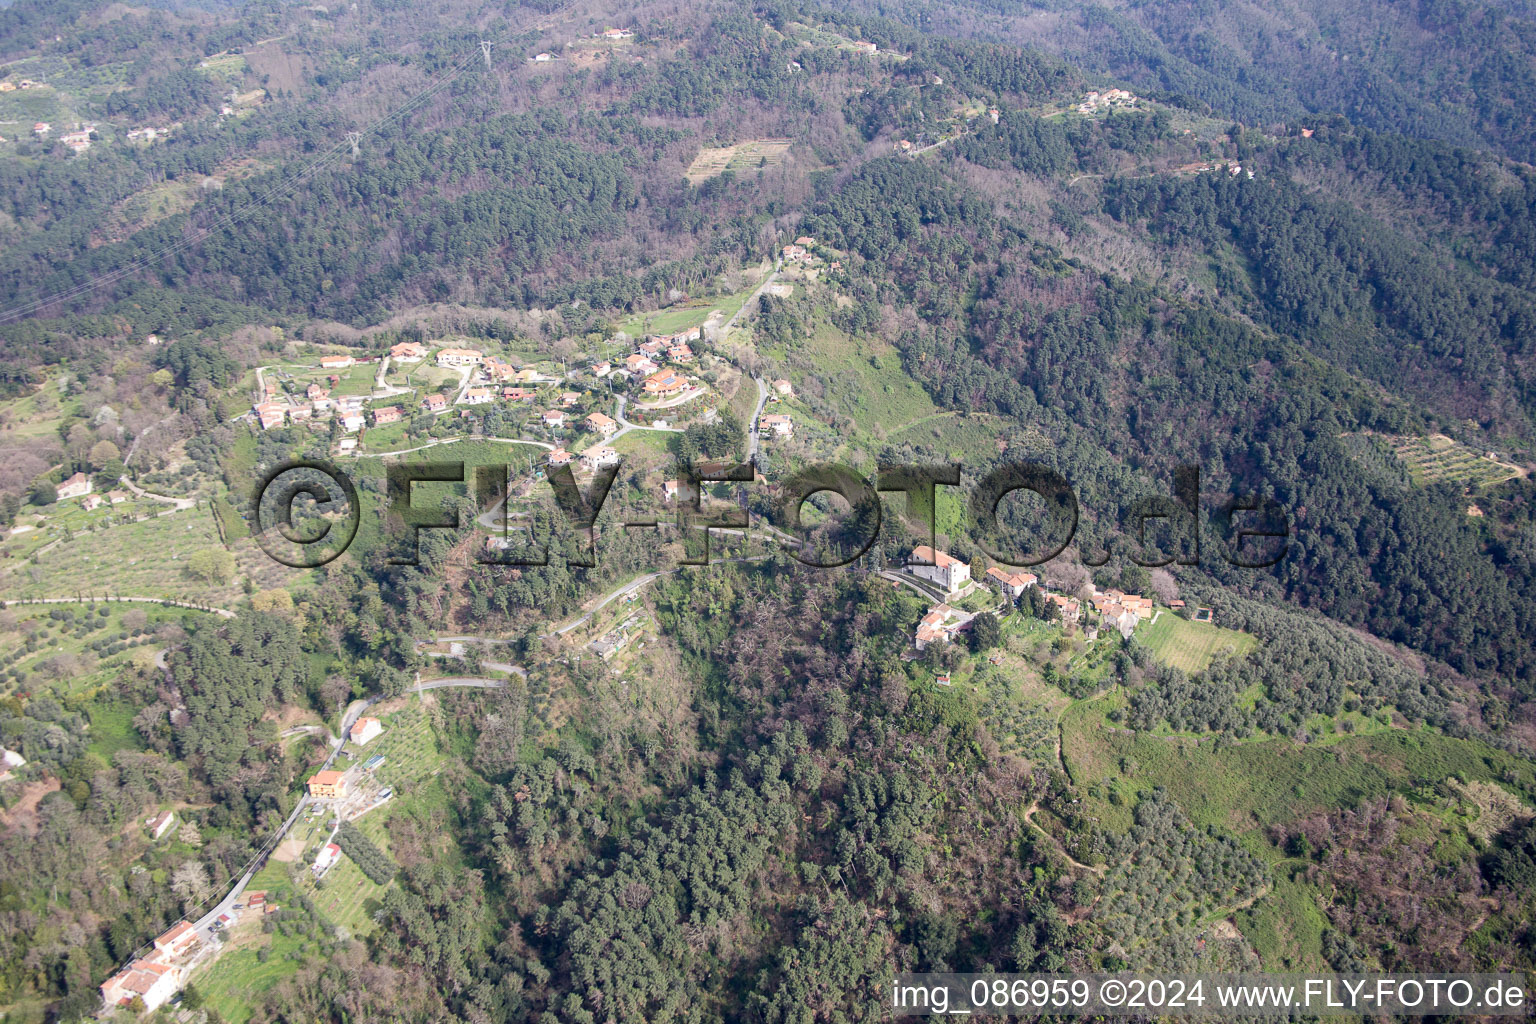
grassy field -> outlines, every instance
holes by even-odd
[[[73,412],[77,404],[67,397],[61,399],[55,377],[51,378],[38,389],[26,395],[0,403],[0,439],[23,439],[57,435],[57,430],[65,415]]]
[[[1136,631],[1135,638],[1150,650],[1158,661],[1191,674],[1202,671],[1218,657],[1241,657],[1258,645],[1255,638],[1242,632],[1220,628],[1209,623],[1192,622],[1163,609],[1153,623],[1141,625]]]
[[[827,385],[826,398],[837,411],[851,417],[862,429],[894,433],[936,414],[937,409],[925,391],[902,370],[899,354],[894,349],[876,340],[853,339],[828,325],[820,325],[797,352],[811,362]]]
[[[637,338],[647,334],[667,335],[702,326],[714,311],[720,311],[722,322],[737,313],[756,289],[768,271],[766,265],[749,272],[750,284],[727,295],[703,296],[651,312],[635,314],[620,322],[617,329]]]
[[[245,1024],[264,994],[279,982],[295,973],[303,964],[311,941],[300,936],[264,935],[258,931],[253,935],[247,933],[235,939],[214,964],[201,970],[191,980],[203,996],[206,1005],[217,1013],[228,1024]],[[268,880],[267,889],[275,892],[279,887]]]

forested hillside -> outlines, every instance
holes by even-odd
[[[1536,606],[1536,244],[1531,13],[1521,4],[1156,4],[1031,8],[965,0],[823,7],[810,2],[194,4],[147,7],[20,0],[0,13],[0,746],[0,1013],[25,1024],[137,1015],[219,1022],[877,1020],[893,971],[1530,971],[1536,964]],[[323,564],[276,560],[256,484],[294,459],[347,474],[360,508],[300,500],[298,523],[346,532],[351,547]],[[927,494],[795,500],[798,475],[830,462],[871,483],[895,466],[962,467],[961,482]],[[1015,493],[987,523],[977,482],[1026,460],[1061,474],[1076,500],[1076,534],[1038,566],[1064,509]],[[111,985],[181,920],[197,934],[170,1003]],[[948,556],[910,572],[916,546]],[[438,466],[412,486],[397,469]]]

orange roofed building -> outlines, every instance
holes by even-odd
[[[335,770],[322,770],[310,777],[307,784],[309,793],[312,797],[325,798],[338,798],[345,795],[346,786],[343,773]]]

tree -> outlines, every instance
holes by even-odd
[[[121,459],[122,453],[119,447],[110,440],[100,440],[89,450],[88,459],[92,466],[99,468],[107,466],[111,462]]]
[[[974,617],[971,623],[970,638],[972,650],[979,653],[997,646],[1002,640],[1000,623],[996,615],[990,612],[982,612]]]
[[[251,598],[252,607],[256,610],[286,615],[291,614],[294,606],[290,592],[285,589],[273,588],[255,593]]]
[[[236,563],[233,555],[227,551],[220,548],[208,548],[194,553],[188,560],[188,570],[196,577],[210,583],[226,583],[233,578],[236,570]]]
[[[181,865],[172,876],[171,883],[172,892],[181,900],[185,908],[189,910],[204,901],[210,893],[212,888],[207,870],[201,861],[189,860]]]
[[[58,501],[58,494],[54,484],[44,479],[34,484],[31,493],[31,500],[34,505],[41,506],[52,505]]]

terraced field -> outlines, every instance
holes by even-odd
[[[1413,482],[1420,485],[1448,482],[1460,482],[1471,488],[1486,487],[1525,475],[1525,471],[1518,466],[1492,458],[1489,454],[1481,454],[1447,436],[1440,434],[1423,437],[1385,436],[1381,438],[1396,457],[1406,465]]]
[[[719,148],[704,148],[689,167],[685,175],[690,184],[697,184],[721,174],[728,170],[739,173],[762,166],[771,166],[782,161],[790,148],[792,141],[788,139],[760,139]]]

